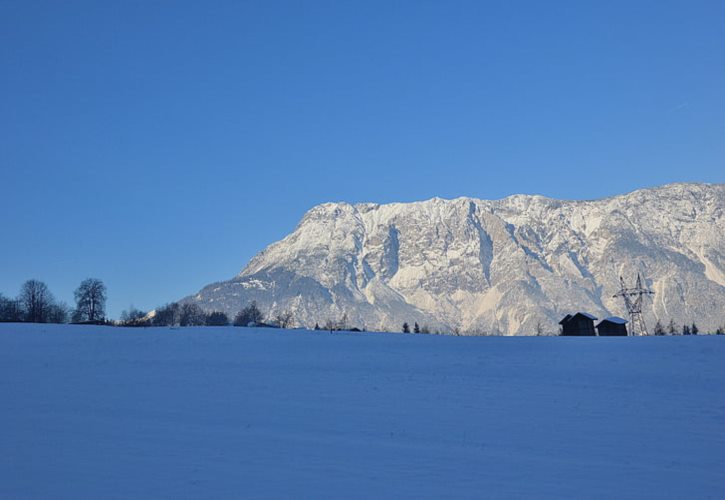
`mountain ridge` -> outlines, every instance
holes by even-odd
[[[298,325],[310,327],[347,315],[350,326],[397,331],[403,322],[425,324],[432,329],[476,334],[532,334],[538,324],[551,334],[557,330],[556,322],[567,312],[584,309],[600,317],[625,314],[624,308],[611,297],[619,289],[619,274],[630,280],[641,271],[657,295],[644,307],[650,330],[656,321],[697,322],[705,329],[718,327],[725,304],[725,249],[723,213],[725,190],[724,184],[675,183],[595,200],[559,200],[539,195],[513,195],[493,201],[466,197],[389,204],[333,202],[323,203],[308,210],[290,234],[256,254],[235,278],[212,284],[182,301],[195,302],[206,310],[218,309],[232,314],[253,299],[272,316],[282,311],[291,310]]]

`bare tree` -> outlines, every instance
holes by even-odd
[[[81,282],[81,283],[74,293],[76,304],[76,308],[73,315],[73,322],[79,322],[85,321],[92,322],[100,321],[105,318],[106,288],[102,281],[94,278],[89,278]]]
[[[348,329],[349,328],[348,323],[348,316],[345,312],[338,322],[336,326],[337,326],[337,330],[344,331]]]
[[[322,329],[330,331],[330,332],[335,331],[346,331],[349,329],[347,313],[343,313],[342,317],[338,320],[328,319],[325,323]]]
[[[543,326],[541,321],[539,320],[536,325],[536,336],[543,336],[544,334]]]
[[[46,284],[38,280],[32,279],[25,282],[21,288],[19,299],[25,313],[25,320],[29,322],[43,323],[47,322],[51,306],[55,301]]]
[[[23,320],[23,311],[20,302],[15,299],[10,299],[5,297],[0,294],[0,322],[19,322]]]
[[[235,317],[234,322],[234,326],[247,326],[256,324],[261,323],[263,319],[263,315],[257,306],[256,301],[252,301],[250,305],[241,310]]]
[[[276,316],[276,320],[277,324],[280,328],[284,329],[288,328],[292,326],[293,314],[289,311],[285,311],[280,313]]]
[[[171,303],[157,309],[152,319],[153,326],[175,326],[179,324],[180,308],[179,303]]]
[[[70,313],[70,309],[68,305],[64,302],[55,302],[49,305],[48,311],[47,322],[52,323],[67,323]]]
[[[146,313],[131,306],[128,310],[124,310],[121,315],[120,319],[122,326],[147,326],[148,321],[144,320]]]

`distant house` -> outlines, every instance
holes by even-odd
[[[562,328],[561,336],[595,336],[596,334],[594,326],[594,321],[598,319],[590,314],[583,312],[578,312],[573,315],[567,314],[559,323]]]
[[[626,329],[627,320],[615,316],[614,316],[603,319],[597,326],[597,331],[599,336],[627,336],[627,327]]]

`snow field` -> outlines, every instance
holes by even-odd
[[[58,325],[0,324],[0,498],[721,498],[725,497],[725,337],[575,338],[529,337],[449,337],[424,335],[331,333],[234,328],[133,329]]]

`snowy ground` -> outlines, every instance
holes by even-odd
[[[179,329],[146,329],[0,324],[0,498],[483,498],[725,498],[725,337],[605,338],[471,338],[390,334],[338,334],[229,328]]]

